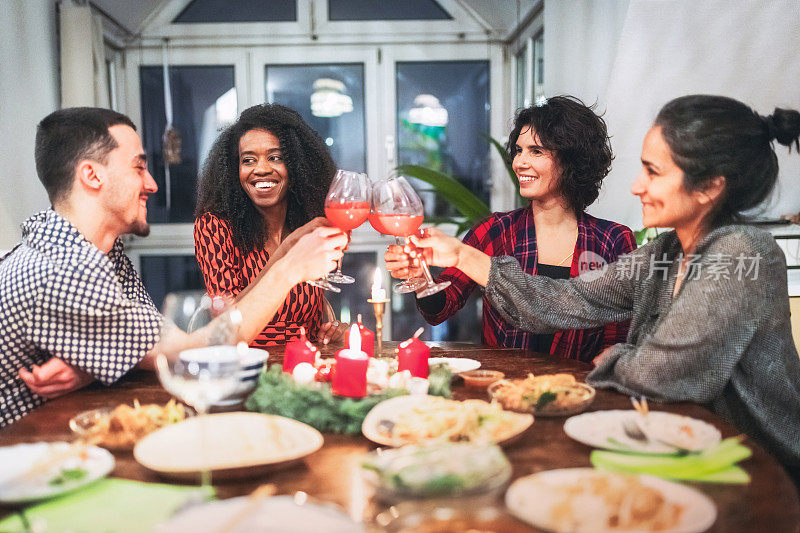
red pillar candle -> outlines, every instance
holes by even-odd
[[[368,356],[373,357],[374,355],[374,347],[375,337],[374,333],[362,324],[361,316],[360,313],[357,317],[357,323],[350,328],[357,327],[361,338],[361,348]],[[345,339],[345,348],[350,348],[349,337]]]
[[[361,340],[358,328],[351,327],[349,337],[349,344],[352,348],[345,348],[336,353],[335,357],[336,363],[333,373],[332,382],[332,392],[337,395],[358,398],[366,396],[367,386],[367,381],[366,377],[369,364],[369,356],[360,349]]]
[[[300,333],[300,337],[286,344],[283,366],[283,371],[291,374],[297,364],[306,362],[314,365],[316,361],[319,351],[312,343],[307,340],[305,333],[305,329],[301,326]]]
[[[423,328],[419,328],[413,337],[401,343],[398,348],[398,371],[408,370],[413,377],[427,378],[429,373],[429,365],[428,361],[430,348],[417,338],[423,332]]]

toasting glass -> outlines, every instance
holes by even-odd
[[[205,417],[211,405],[233,393],[238,385],[242,357],[247,351],[247,345],[235,346],[241,315],[238,310],[232,309],[223,297],[212,298],[203,293],[195,291],[168,293],[163,306],[164,322],[158,347],[160,351],[156,357],[156,367],[159,380],[166,390],[197,411],[201,462],[200,479],[203,489],[208,490],[211,484],[211,475],[206,459],[206,436]],[[187,349],[184,335],[179,330],[189,333],[209,325],[213,322],[207,337]]]
[[[416,233],[424,219],[424,208],[421,200],[413,188],[404,177],[398,176],[379,181],[373,187],[373,198],[370,216],[370,222],[375,229],[381,233],[401,238],[406,242],[407,237]],[[394,286],[393,290],[398,293],[406,293],[420,290],[418,297],[424,297],[429,296],[438,292],[450,285],[449,281],[435,283],[431,275],[427,264],[420,253],[419,262],[423,272],[424,278],[409,279]]]
[[[338,170],[325,201],[325,214],[327,219],[338,228],[348,233],[362,224],[366,221],[370,213],[371,184],[366,174],[343,170]],[[354,283],[355,279],[341,273],[341,259],[337,265],[337,270],[327,275],[325,279],[330,282],[346,284]]]

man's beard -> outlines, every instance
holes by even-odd
[[[126,233],[127,233],[141,237],[147,237],[150,233],[150,224],[146,221],[137,221],[133,222]]]

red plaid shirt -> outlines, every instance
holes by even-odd
[[[518,260],[523,270],[536,275],[538,259],[533,214],[529,206],[508,212],[493,214],[470,230],[463,239],[465,243],[492,256],[512,256]],[[611,264],[620,256],[636,249],[635,237],[630,229],[626,226],[580,213],[578,217],[578,237],[571,267],[570,277],[577,277],[579,257],[583,251],[595,252]],[[590,361],[606,347],[626,341],[628,322],[607,324],[603,327],[583,330],[568,330],[556,332],[550,349],[550,355]],[[482,337],[486,345],[530,349],[535,334],[511,327],[484,297],[483,304]],[[463,307],[471,293],[478,285],[457,268],[446,268],[438,278],[448,280],[452,283],[445,291],[446,304],[442,310],[434,314],[427,313],[420,307],[420,312],[429,323],[436,325],[452,316]]]

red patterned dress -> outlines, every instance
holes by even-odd
[[[231,228],[229,222],[210,213],[205,213],[194,222],[195,254],[204,278],[207,292],[211,295],[225,294],[235,296],[249,285],[259,274],[269,259],[269,254],[264,250],[256,250],[246,255],[233,244]],[[301,282],[292,289],[278,312],[250,345],[257,348],[282,344],[298,336],[300,326],[305,327],[310,337],[315,340],[323,321],[324,301],[322,289]]]

